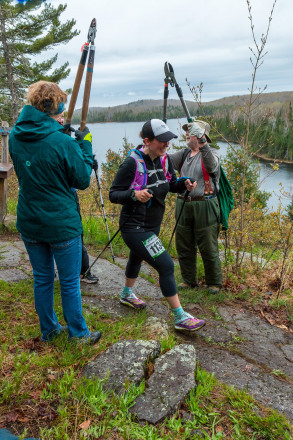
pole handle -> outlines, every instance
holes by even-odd
[[[95,53],[95,46],[91,45],[90,49],[88,62],[87,67],[85,86],[83,100],[81,119],[80,130],[83,131],[86,125],[86,121],[88,112],[89,102],[90,97],[91,87],[93,72]]]
[[[163,115],[163,120],[166,124],[167,120],[166,114],[167,112],[167,103],[169,92],[168,85],[169,84],[165,82],[164,91],[164,98]]]
[[[66,124],[70,124],[75,107],[79,91],[82,78],[86,61],[88,55],[89,47],[88,42],[84,44],[83,49],[80,61],[75,79],[70,101],[67,115]]]

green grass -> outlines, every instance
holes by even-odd
[[[229,297],[229,293],[223,290],[222,290],[216,295],[209,293],[207,288],[201,286],[194,288],[180,290],[179,295],[180,301],[183,307],[190,303],[199,303],[205,307],[211,307],[215,304],[219,304],[224,302]],[[180,268],[178,262],[175,265],[175,280],[178,285],[182,280],[180,272]],[[203,266],[201,258],[198,258],[198,278],[200,281],[203,277]]]
[[[88,326],[92,330],[100,329],[104,335],[97,346],[82,345],[77,342],[69,342],[64,334],[57,337],[53,342],[45,344],[41,342],[38,321],[33,305],[33,283],[29,279],[15,284],[0,282],[0,306],[1,314],[0,335],[1,345],[0,368],[1,373],[0,392],[0,423],[5,419],[5,415],[10,413],[21,414],[14,424],[24,436],[34,435],[49,440],[93,439],[174,440],[219,439],[252,440],[289,440],[293,433],[287,420],[274,411],[262,408],[245,391],[237,391],[220,383],[215,377],[198,367],[196,375],[197,388],[190,393],[182,409],[190,415],[185,419],[180,411],[157,426],[139,424],[128,411],[137,396],[143,392],[145,385],[144,380],[138,388],[129,383],[125,383],[125,392],[119,396],[102,388],[105,380],[85,379],[81,377],[82,366],[116,342],[125,339],[148,339],[145,311],[131,314],[125,318],[114,318],[96,309],[83,308]],[[61,323],[63,324],[59,284],[56,282],[55,297],[55,309]],[[162,352],[170,349],[177,344],[176,334],[170,333],[169,338],[161,340]]]
[[[84,240],[85,244],[89,244],[96,247],[100,250],[102,250],[109,240],[105,222],[102,216],[97,217],[95,216],[91,216],[89,217],[83,217],[82,223],[83,225]],[[120,231],[111,244],[113,249],[114,255],[119,255],[128,252],[128,249],[123,240]],[[109,220],[107,221],[110,235],[111,239],[117,231],[119,227],[113,226]],[[108,246],[103,255],[103,257],[111,256],[110,246]],[[97,250],[97,254],[99,253]]]
[[[7,201],[7,212],[12,215],[16,215],[17,213],[17,206],[18,200],[13,198],[8,198]]]

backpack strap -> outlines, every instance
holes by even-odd
[[[161,163],[163,167],[163,170],[166,177],[166,160],[167,162],[167,170],[168,172],[168,167],[167,154],[164,154],[166,155],[162,158],[159,159],[161,159]]]
[[[192,149],[186,148],[185,147],[182,157],[181,162],[179,168],[179,175],[181,178],[181,170],[184,163],[187,157],[191,150]]]
[[[204,190],[204,194],[213,194],[213,191],[211,187],[210,180],[210,176],[205,167],[203,163],[202,156],[201,158],[201,163],[203,174],[205,187]],[[216,188],[215,193],[217,190]],[[214,184],[214,181],[213,182]]]
[[[134,179],[130,186],[130,189],[140,190],[144,187],[146,187],[148,175],[150,176],[158,171],[156,169],[152,170],[147,170],[144,160],[140,151],[136,149],[131,149],[126,157],[131,157],[135,160],[136,164],[136,170]],[[170,182],[172,176],[169,171],[169,161],[168,156],[166,153],[165,156],[160,158],[161,163],[166,180],[157,181],[152,185],[147,186],[149,187],[156,186],[161,183]]]
[[[169,159],[167,153],[166,153],[164,157],[160,157],[161,162],[163,169],[164,175],[169,183],[172,177],[172,176],[169,171]]]
[[[147,184],[147,171],[146,166],[144,160],[140,151],[136,149],[131,149],[128,154],[127,157],[131,157],[135,160],[136,164],[136,170],[134,179],[130,186],[130,189],[142,190],[140,189]]]

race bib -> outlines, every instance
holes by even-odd
[[[155,234],[150,237],[147,240],[143,241],[143,243],[146,249],[153,259],[157,257],[165,251],[165,249],[161,242],[159,238],[158,238]]]

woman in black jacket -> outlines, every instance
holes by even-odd
[[[160,287],[170,306],[175,316],[175,328],[179,330],[188,330],[193,331],[197,330],[205,325],[205,321],[194,317],[184,311],[180,304],[174,277],[174,264],[158,237],[165,208],[165,198],[168,192],[182,192],[186,189],[190,191],[195,188],[196,182],[192,183],[189,179],[177,179],[171,162],[165,154],[170,140],[176,137],[162,120],[152,119],[144,124],[140,135],[143,140],[143,145],[139,145],[121,165],[116,175],[110,191],[110,200],[114,203],[119,203],[123,205],[120,218],[120,226],[123,239],[130,249],[130,254],[125,273],[126,277],[125,286],[121,296],[120,302],[130,307],[138,309],[146,307],[146,303],[141,300],[131,291],[138,276],[143,259],[159,272]]]

